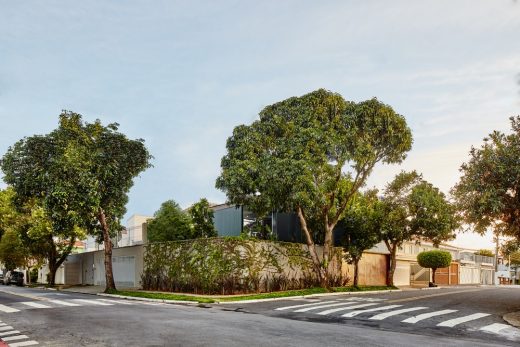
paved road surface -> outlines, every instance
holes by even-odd
[[[36,346],[411,346],[520,346],[520,334],[518,330],[507,325],[501,318],[502,314],[514,310],[520,310],[520,289],[473,288],[393,293],[381,295],[347,295],[299,300],[287,300],[250,304],[203,305],[199,306],[150,303],[105,298],[97,296],[13,287],[0,287],[0,337],[13,347]]]

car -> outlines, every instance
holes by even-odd
[[[4,277],[3,282],[6,285],[14,284],[18,286],[23,286],[24,284],[24,273],[19,271],[8,271]]]

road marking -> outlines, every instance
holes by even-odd
[[[488,325],[481,328],[478,330],[494,333],[498,333],[502,330],[508,328],[512,327],[511,326],[504,324],[497,323],[493,323],[493,324]]]
[[[476,313],[474,314],[457,318],[445,321],[438,324],[436,325],[438,326],[449,327],[453,327],[459,324],[474,320],[476,320],[490,315],[491,314],[481,313]]]
[[[15,335],[17,336],[3,337],[2,340],[6,342],[20,340],[24,339],[28,339],[28,336],[24,335]]]
[[[4,323],[0,323],[0,326],[5,326],[8,324]]]
[[[351,306],[346,307],[342,307],[333,309],[331,309],[317,313],[319,315],[328,315],[328,314],[340,311],[350,310],[352,309],[365,307],[377,305],[376,303],[362,303],[364,304],[359,304]]]
[[[2,311],[6,313],[9,313],[18,312],[20,311],[11,307],[0,304],[0,311]]]
[[[34,302],[20,302],[20,303],[31,307],[38,308],[49,308],[51,307],[40,303]]]
[[[99,301],[107,302],[117,304],[129,305],[133,305],[134,304],[130,302],[126,302],[119,300],[103,299],[99,299]]]
[[[293,311],[298,313],[302,312],[306,312],[312,310],[323,308],[333,307],[338,306],[342,306],[351,305],[355,303],[356,302],[342,302],[338,303],[328,304],[316,306],[303,308],[298,310]]]
[[[471,290],[466,290],[453,292],[441,293],[432,294],[428,295],[418,296],[407,298],[391,300],[387,301],[389,303],[394,303],[411,301],[424,299],[441,296],[457,294],[480,291],[483,289],[475,289]]]
[[[114,304],[111,304],[98,301],[100,300],[86,299],[73,299],[74,301],[86,303],[90,304],[106,306],[112,305]]]
[[[1,332],[11,330],[14,328],[11,326],[3,326],[5,327],[0,327],[0,331],[3,331]]]
[[[435,311],[433,312],[421,314],[404,320],[402,322],[414,324],[422,320],[430,318],[436,316],[457,312],[459,310],[451,310],[447,310]]]
[[[372,308],[371,309],[359,310],[353,311],[346,314],[342,315],[342,317],[353,317],[360,314],[370,312],[386,310],[387,310],[403,306],[401,305],[389,305],[391,306],[387,306]]]
[[[52,299],[54,300],[47,300],[50,302],[61,305],[66,306],[81,306],[80,304],[69,302],[61,300],[56,300]]]
[[[33,340],[29,341],[28,341],[13,343],[9,344],[9,347],[23,347],[27,346],[38,345],[38,342]]]
[[[322,304],[325,302],[317,302],[313,303],[303,304],[298,305],[288,306],[276,308],[275,310],[288,310],[288,309],[304,307],[313,306]],[[334,302],[338,302],[334,300],[332,301],[327,301],[331,303]]]
[[[20,332],[21,331],[13,330],[11,331],[0,332],[0,337],[16,334],[19,334]]]
[[[420,310],[426,309],[429,307],[412,307],[414,308],[409,308],[392,311],[379,314],[369,318],[371,320],[382,320],[392,316],[398,315],[403,313],[415,311]]]

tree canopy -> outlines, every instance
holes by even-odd
[[[494,131],[485,138],[480,148],[471,147],[470,158],[468,162],[462,164],[460,170],[462,174],[461,179],[454,188],[452,192],[457,201],[458,208],[465,222],[477,232],[483,234],[490,226],[497,232],[520,239],[520,160],[520,116],[510,118],[512,132],[508,134],[498,131]]]
[[[154,213],[154,218],[147,223],[147,230],[148,240],[151,242],[159,242],[185,240],[194,238],[190,216],[182,210],[176,202],[172,200],[168,200],[162,204],[159,210]]]
[[[478,255],[490,257],[494,257],[495,255],[493,251],[488,249],[481,249],[476,252],[475,251],[475,255]]]
[[[150,166],[149,161],[151,157],[144,145],[143,139],[131,140],[118,131],[118,124],[114,123],[103,126],[99,119],[92,123],[84,122],[81,115],[65,110],[60,116],[59,127],[47,135],[37,135],[20,140],[8,150],[1,162],[2,169],[5,174],[4,180],[14,188],[18,200],[22,203],[34,199],[39,199],[51,224],[52,232],[51,239],[56,237],[67,240],[68,245],[57,261],[48,263],[53,275],[61,262],[66,258],[78,236],[78,226],[104,242],[105,256],[105,269],[107,290],[115,288],[113,277],[111,256],[112,244],[110,237],[121,229],[120,220],[126,211],[125,206],[128,200],[127,194],[133,184],[133,179],[141,172]]]
[[[323,286],[327,283],[332,232],[354,195],[365,183],[376,163],[381,162],[389,164],[400,163],[411,148],[412,136],[404,118],[387,105],[373,99],[358,103],[347,101],[339,94],[321,89],[299,97],[293,97],[266,107],[260,113],[260,118],[250,125],[241,125],[236,127],[227,142],[227,154],[222,158],[221,165],[222,170],[215,186],[225,192],[230,203],[246,205],[259,216],[271,211],[297,212],[308,245],[317,275]],[[317,239],[323,239],[324,250],[320,256],[314,246]]]
[[[460,226],[455,212],[455,208],[446,198],[445,194],[424,179],[415,171],[407,172],[403,171],[396,176],[393,181],[388,184],[384,192],[384,213],[381,231],[381,237],[385,243],[390,253],[390,268],[387,281],[389,285],[393,285],[393,274],[395,270],[397,249],[406,241],[413,240],[419,242],[426,239],[436,245],[443,241],[455,238],[454,231]]]

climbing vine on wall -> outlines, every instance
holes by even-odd
[[[319,285],[319,281],[315,277],[309,252],[306,246],[301,244],[238,238],[209,238],[172,242],[154,243],[146,245],[142,281],[143,289],[204,294],[230,294],[298,289]],[[330,264],[333,274],[330,285],[337,286],[345,284],[346,280],[341,274],[341,249],[334,249],[334,261]]]

